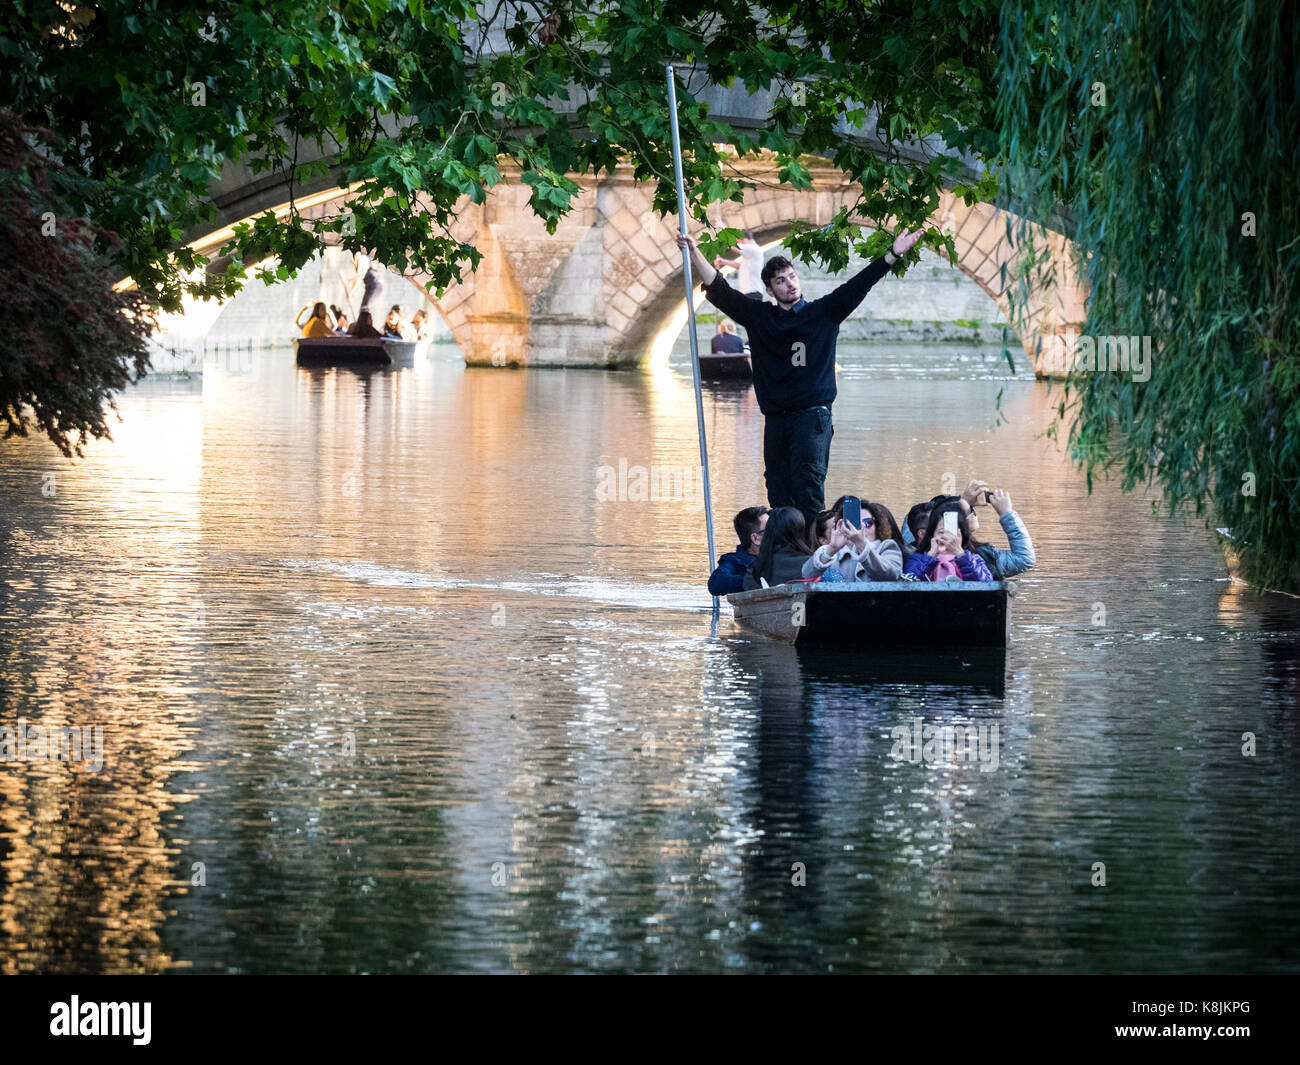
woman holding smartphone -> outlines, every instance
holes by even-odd
[[[893,517],[885,507],[856,497],[841,497],[832,508],[828,542],[822,545],[804,564],[803,576],[807,578],[823,575],[833,568],[846,581],[892,581],[900,579],[903,565],[900,535]]]
[[[958,579],[965,581],[989,582],[994,579],[987,565],[977,550],[980,545],[971,536],[968,524],[959,501],[937,505],[931,512],[926,529],[917,545],[917,551],[908,558],[904,571],[915,579],[928,581]]]

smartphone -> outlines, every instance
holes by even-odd
[[[861,526],[862,522],[861,507],[861,501],[857,498],[850,497],[844,500],[843,517],[845,521],[856,528]]]
[[[959,522],[957,513],[954,511],[946,511],[942,516],[943,529],[955,535],[959,535]]]

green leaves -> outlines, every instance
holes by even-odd
[[[1000,40],[1010,61],[1001,79],[998,113],[1010,193],[1029,217],[1056,225],[1089,257],[1080,266],[1091,293],[1084,334],[1150,336],[1153,350],[1150,381],[1110,372],[1086,374],[1071,382],[1058,421],[1069,419],[1070,450],[1089,472],[1116,469],[1125,487],[1154,482],[1170,510],[1208,511],[1241,542],[1242,576],[1257,586],[1291,586],[1300,581],[1300,545],[1288,533],[1300,519],[1300,428],[1290,416],[1300,398],[1294,369],[1300,344],[1293,285],[1300,259],[1300,205],[1276,175],[1300,169],[1296,137],[1297,104],[1280,111],[1266,73],[1290,62],[1300,39],[1296,26],[1263,15],[1247,0],[1228,0],[1214,8],[1123,3],[1101,10],[1030,3],[1005,10]],[[1240,217],[1245,212],[1271,223],[1248,235]],[[1035,43],[1028,62],[1022,47],[1027,34]]]

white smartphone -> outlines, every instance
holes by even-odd
[[[942,516],[943,527],[946,531],[955,535],[959,535],[959,530],[958,515],[953,511],[947,511]]]

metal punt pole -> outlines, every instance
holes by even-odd
[[[702,398],[701,375],[694,308],[693,282],[689,250],[683,249],[685,291],[688,316],[688,332],[690,344],[696,407],[708,547],[708,572],[712,572],[716,556],[712,520],[710,481]],[[687,217],[673,63],[666,66],[680,231],[684,236],[687,232]],[[719,605],[719,597],[713,596],[713,605],[716,612]]]

